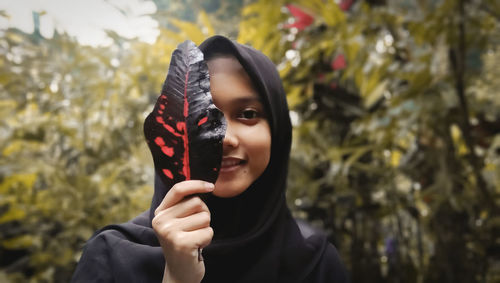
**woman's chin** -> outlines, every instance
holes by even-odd
[[[212,194],[218,197],[223,198],[229,198],[237,196],[244,192],[247,188],[249,186],[243,186],[245,185],[240,183],[242,182],[235,182],[234,180],[230,181],[224,181],[219,179],[215,184],[215,188]]]
[[[217,187],[212,193],[214,195],[221,198],[229,198],[234,197],[240,194],[241,194],[241,192],[225,189],[219,189],[218,191]]]

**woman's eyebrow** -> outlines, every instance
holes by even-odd
[[[262,99],[261,98],[257,96],[257,97],[253,95],[247,95],[249,96],[236,97],[232,99],[232,102],[237,103],[248,103],[255,102],[262,103]]]

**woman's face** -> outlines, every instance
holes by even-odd
[[[245,191],[264,171],[269,163],[271,150],[271,137],[270,128],[263,105],[257,92],[254,88],[248,75],[236,58],[229,56],[212,59],[207,62],[210,75],[210,86],[214,104],[223,112],[227,122],[227,129],[223,144],[223,155],[221,168],[213,194],[219,197],[234,197]]]

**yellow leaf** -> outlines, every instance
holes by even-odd
[[[277,48],[279,48],[280,42],[280,38],[278,37],[274,37],[269,40],[266,41],[266,45],[261,48],[260,50],[266,55],[270,57]]]
[[[205,36],[200,28],[196,24],[189,22],[183,21],[176,19],[173,18],[169,20],[174,26],[178,28],[183,36],[184,40],[188,39],[193,41],[196,45],[199,45],[205,38]]]
[[[12,41],[16,43],[20,43],[24,41],[25,39],[25,38],[18,34],[14,32],[6,32],[5,36]]]
[[[8,100],[0,100],[0,108],[9,108],[13,109],[13,108],[17,107],[17,103],[16,101],[11,99],[10,100],[6,99]]]
[[[487,218],[489,213],[488,212],[487,210],[483,210],[482,212],[481,210],[480,217],[481,219],[485,219]]]
[[[292,86],[294,87],[290,87],[287,92],[287,98],[290,109],[292,109],[298,105],[302,100],[300,97],[303,90],[303,87],[297,86]]]
[[[348,48],[344,48],[345,53],[347,58],[347,62],[354,62],[358,56],[358,53],[361,47],[361,45],[360,43],[355,41],[356,39],[352,40],[351,40],[349,45]]]
[[[364,98],[368,97],[374,88],[378,85],[379,81],[379,72],[380,71],[376,70],[364,75],[366,76],[362,78],[360,88],[361,94]]]
[[[21,140],[13,140],[3,149],[2,154],[2,155],[7,157],[8,156],[24,151],[25,152],[33,152],[38,151],[40,150],[40,146],[44,145],[38,142],[37,142]]]
[[[21,249],[26,248],[31,246],[33,242],[32,236],[30,235],[24,235],[20,236],[4,240],[0,242],[0,245],[7,249]]]
[[[16,153],[22,150],[24,142],[22,141],[13,141],[8,145],[6,146],[2,152],[2,155],[7,157],[14,153]]]
[[[26,214],[25,211],[19,208],[15,207],[14,207],[12,208],[11,208],[6,212],[0,216],[0,224],[3,223],[10,222],[16,220],[20,220],[24,218],[25,218]]]
[[[49,262],[53,257],[53,256],[51,253],[47,252],[37,252],[32,255],[30,260],[31,260],[32,263],[36,265],[37,264]]]
[[[300,6],[305,9],[308,14],[319,15],[323,18],[324,22],[329,26],[335,26],[340,23],[345,22],[345,15],[343,11],[339,8],[338,4],[333,1],[311,0],[304,0],[300,2]]]
[[[55,258],[55,263],[60,265],[63,266],[67,265],[70,261],[72,261],[74,257],[74,253],[71,249],[67,248],[65,250]]]
[[[342,173],[345,175],[347,175],[351,166],[358,160],[366,153],[372,150],[372,146],[361,146],[357,148],[356,149],[347,159],[344,163],[344,165],[342,169]]]
[[[259,12],[261,9],[262,4],[257,2],[252,4],[247,5],[243,8],[241,12],[242,16],[247,16],[255,13],[259,13]]]
[[[201,10],[201,11],[198,16],[198,20],[203,27],[202,28],[202,32],[208,37],[214,35],[215,33],[214,29],[210,20],[208,16],[204,10]]]
[[[366,95],[364,101],[364,105],[369,108],[380,99],[386,89],[388,81],[389,80],[384,80],[375,87],[370,93]]]
[[[0,10],[0,17],[3,17],[7,19],[9,19],[12,17],[4,10]],[[2,274],[1,272],[0,274]],[[1,279],[0,281],[2,281]]]
[[[16,186],[22,185],[27,188],[32,188],[35,181],[36,181],[37,175],[35,174],[15,174],[10,176],[6,177],[0,185],[0,193],[5,193],[7,192],[9,188]]]
[[[136,99],[141,97],[142,95],[139,90],[138,87],[133,87],[130,91],[129,93],[130,97],[134,98]]]
[[[485,171],[490,171],[494,172],[496,170],[496,166],[495,163],[491,162],[486,162],[484,168]]]
[[[450,128],[452,139],[454,143],[456,146],[457,153],[460,155],[464,155],[468,154],[468,150],[463,139],[462,134],[460,128],[456,125],[454,124],[450,126]]]
[[[399,166],[402,154],[401,153],[399,150],[396,150],[391,153],[391,158],[390,162],[392,166],[393,167],[397,167]]]
[[[279,68],[279,73],[281,78],[284,79],[288,73],[292,70],[292,66],[290,62],[288,61],[280,65]]]

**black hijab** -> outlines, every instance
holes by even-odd
[[[239,44],[221,36],[213,36],[199,45],[207,60],[219,54],[232,55],[239,61],[250,77],[265,106],[270,127],[272,140],[270,161],[264,173],[243,193],[236,197],[227,199],[210,196],[206,201],[212,215],[211,225],[214,229],[214,237],[210,245],[203,250],[203,254],[206,271],[202,282],[347,282],[346,274],[335,249],[322,234],[316,234],[304,239],[286,204],[285,193],[288,163],[291,143],[291,126],[286,98],[279,75],[273,63],[262,53],[250,47]],[[165,263],[161,248],[151,226],[151,222],[155,210],[169,189],[156,174],[155,183],[155,190],[150,210],[124,224],[107,226],[96,233],[86,244],[84,252],[73,277],[73,282],[161,282]]]

